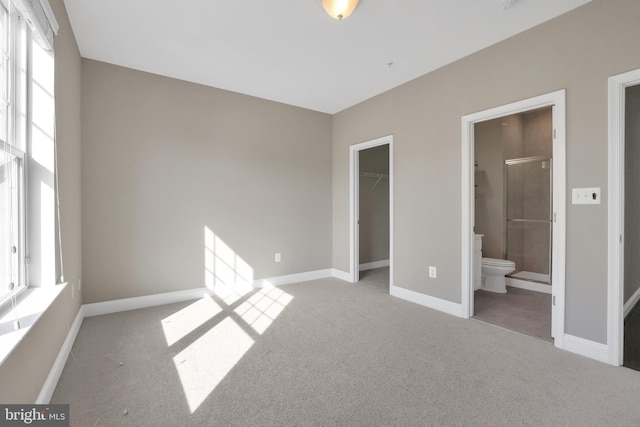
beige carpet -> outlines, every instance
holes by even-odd
[[[547,342],[475,321],[457,318],[388,296],[383,280],[368,281],[365,274],[361,283],[353,285],[332,278],[252,292],[244,296],[230,295],[85,319],[51,403],[70,403],[71,426],[296,426],[300,425],[483,426],[640,426],[640,372],[610,366],[556,349]]]

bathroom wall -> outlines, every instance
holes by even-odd
[[[551,156],[552,108],[538,110],[504,117],[476,124],[475,129],[475,150],[477,194],[475,208],[475,232],[483,235],[483,257],[504,258],[506,254],[504,196],[505,185],[504,170],[505,160],[536,156]],[[510,166],[508,209],[511,218],[542,219],[548,209],[549,195],[548,190],[550,183],[546,171],[540,171],[541,163],[530,165]],[[509,259],[515,262],[518,270],[548,273],[549,251],[548,228],[537,224],[516,224],[509,229]],[[550,168],[551,164],[544,164],[543,167]]]
[[[390,250],[389,221],[389,146],[384,145],[367,149],[359,152],[360,169],[359,188],[360,227],[359,232],[359,260],[360,264],[389,259]],[[363,172],[388,175],[383,178],[373,187],[378,178],[362,176]]]
[[[640,181],[640,85],[626,88],[625,131],[625,227],[624,251],[625,255],[624,278],[624,299],[625,303],[640,287],[640,264],[637,257],[640,252],[640,214],[640,193],[637,188]]]
[[[552,112],[552,108],[545,108],[529,112],[523,113],[523,136],[524,140],[523,147],[523,157],[540,156],[545,156],[552,157],[552,127],[553,121]]]
[[[483,234],[483,256],[494,258],[504,258],[506,249],[504,238],[505,215],[504,184],[504,163],[505,159],[520,158],[524,156],[524,114],[517,114],[475,124],[474,138],[476,170],[475,177],[476,181],[475,230],[477,234]],[[517,194],[509,200],[511,212],[522,205],[522,199]],[[517,244],[522,243],[516,240]]]
[[[502,258],[503,254],[504,207],[503,170],[504,166],[502,136],[503,131],[502,118],[479,123],[475,125],[475,160],[476,164],[475,173],[476,196],[475,201],[475,234],[483,234],[483,257]]]

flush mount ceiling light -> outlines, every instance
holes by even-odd
[[[328,15],[335,19],[340,20],[347,18],[354,10],[357,7],[359,0],[322,0],[322,5]]]

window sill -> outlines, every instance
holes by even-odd
[[[4,362],[25,337],[33,325],[35,325],[41,316],[56,299],[61,292],[66,288],[67,282],[54,286],[34,288],[29,288],[19,295],[16,307],[17,319],[20,324],[20,328],[16,330],[14,326],[16,319],[14,312],[13,307],[9,305],[0,310],[0,365]]]

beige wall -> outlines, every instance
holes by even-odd
[[[80,139],[81,125],[80,94],[81,62],[75,39],[69,24],[63,0],[49,0],[60,27],[59,33],[55,40],[56,71],[55,88],[56,96],[59,187],[65,278],[70,284],[42,316],[29,333],[8,358],[0,366],[0,403],[28,403],[36,400],[79,309],[81,298],[78,285],[81,276],[80,201]],[[75,286],[73,293],[70,286]]]
[[[331,268],[331,116],[282,104],[89,60],[83,58],[82,75],[83,139],[82,162],[83,299],[88,303],[202,287],[209,274],[228,281],[236,262],[249,265],[256,279]],[[232,251],[231,259],[220,247],[207,255],[215,257],[214,270],[205,265],[205,226]],[[282,263],[274,263],[275,252],[282,253]],[[244,270],[237,269],[240,278],[250,279]]]
[[[461,301],[461,116],[560,89],[567,89],[567,195],[572,187],[602,187],[603,204],[590,207],[567,205],[566,308],[565,331],[569,334],[602,343],[606,342],[607,282],[607,77],[640,67],[640,58],[635,54],[640,34],[637,18],[640,14],[640,3],[636,0],[594,0],[589,4],[337,114],[334,118],[333,189],[333,263],[335,268],[348,270],[348,217],[348,161],[350,145],[384,135],[394,134],[395,180],[394,233],[395,285],[454,302]],[[438,279],[428,279],[428,265],[438,266]]]
[[[624,274],[624,299],[625,303],[640,287],[640,264],[637,259],[640,252],[640,214],[640,192],[638,184],[640,180],[640,85],[626,88],[625,129],[625,238],[624,251],[625,255]]]

